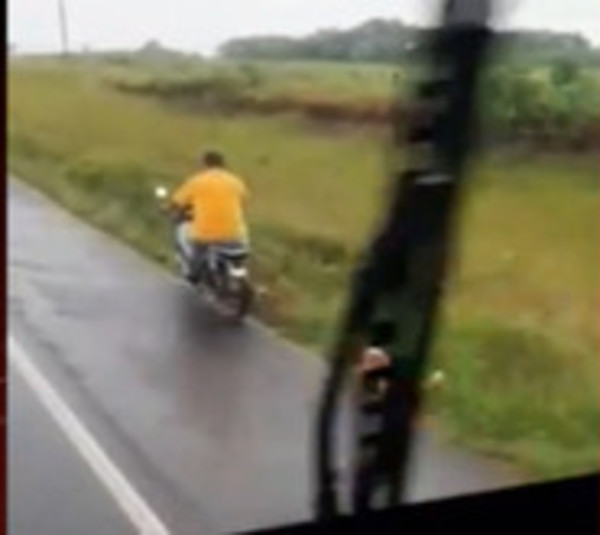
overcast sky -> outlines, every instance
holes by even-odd
[[[85,44],[92,49],[127,48],[137,47],[154,37],[166,45],[179,49],[211,54],[220,43],[233,37],[256,34],[276,34],[301,35],[323,27],[348,27],[374,17],[399,18],[410,23],[427,24],[431,16],[431,7],[439,3],[432,0],[127,0],[64,0],[68,8],[71,48],[80,50]],[[510,26],[580,32],[596,44],[600,44],[600,0],[503,0],[507,5],[504,23]],[[8,0],[9,17],[8,38],[21,51],[54,51],[60,48],[57,0]]]

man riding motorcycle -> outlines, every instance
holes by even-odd
[[[170,208],[180,216],[177,231],[177,243],[184,276],[191,282],[197,282],[201,275],[200,271],[205,255],[211,246],[240,246],[248,248],[248,234],[244,216],[244,205],[249,193],[243,181],[227,169],[224,156],[218,151],[207,151],[202,158],[203,167],[185,181],[172,195],[170,201]],[[185,213],[188,217],[180,217]],[[197,259],[191,263],[189,259]]]

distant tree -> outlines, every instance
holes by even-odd
[[[578,77],[580,75],[581,69],[577,62],[573,58],[564,57],[556,60],[551,67],[551,78],[554,84],[561,86],[572,84]]]
[[[164,50],[164,48],[160,42],[156,39],[152,39],[148,41],[141,47],[140,51],[143,52],[155,52]]]

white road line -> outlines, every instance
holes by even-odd
[[[9,336],[9,359],[29,385],[61,429],[117,503],[131,522],[139,531],[140,535],[172,535],[166,527],[116,465],[108,456],[96,440],[56,391],[23,349],[12,336]]]

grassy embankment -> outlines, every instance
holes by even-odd
[[[338,129],[332,132],[289,113],[265,117],[247,113],[232,115],[177,110],[150,99],[121,93],[100,80],[93,69],[21,64],[12,65],[9,78],[9,157],[12,170],[78,214],[117,235],[159,261],[166,262],[170,255],[167,227],[155,208],[151,189],[159,182],[173,185],[188,172],[201,145],[222,146],[254,192],[250,216],[254,236],[256,276],[269,291],[262,312],[265,319],[289,337],[313,349],[323,348],[334,333],[338,310],[343,303],[347,273],[376,216],[383,184],[382,131],[374,127]],[[598,195],[597,169],[592,155],[528,154],[526,158],[499,154],[488,156],[478,167],[473,192],[465,207],[461,260],[451,284],[445,326],[436,351],[437,364],[447,372],[448,386],[429,401],[429,411],[437,416],[444,430],[472,447],[512,460],[542,477],[559,476],[597,467],[598,433],[597,340]]]

